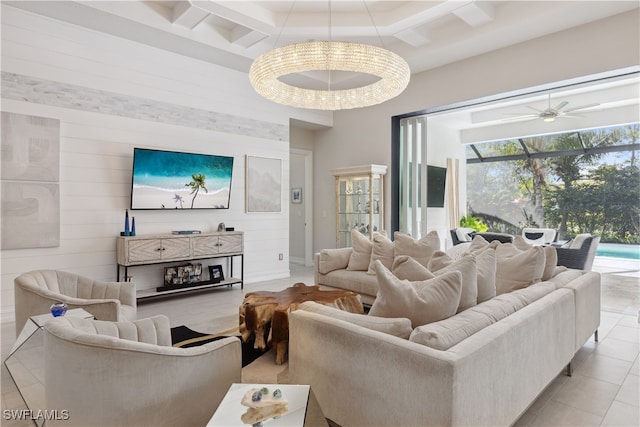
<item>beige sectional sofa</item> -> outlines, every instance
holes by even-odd
[[[341,426],[361,425],[386,426],[477,425],[505,426],[514,423],[551,381],[568,367],[578,349],[596,332],[600,322],[600,277],[598,273],[575,270],[557,269],[545,280],[538,280],[514,290],[504,291],[469,308],[436,321],[417,326],[402,316],[376,317],[375,325],[367,315],[353,315],[307,302],[290,315],[289,368],[286,377],[287,382],[310,384],[326,416]],[[339,282],[333,270],[318,273],[319,283],[358,292],[367,288],[365,295],[371,296],[375,289],[386,289],[390,283],[395,287],[400,282],[379,261],[374,266],[375,275],[341,269],[340,277],[351,282]],[[329,260],[319,255],[318,267],[328,267]],[[449,273],[436,279],[441,283],[451,278]],[[539,255],[542,249],[531,249],[529,253]],[[503,273],[509,263],[502,260]],[[427,282],[414,282],[419,288]],[[482,271],[478,262],[478,278]],[[480,260],[477,252],[472,258]]]

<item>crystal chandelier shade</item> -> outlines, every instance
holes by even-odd
[[[410,78],[410,70],[406,61],[394,53],[382,48],[366,44],[332,41],[315,41],[293,44],[272,50],[258,57],[252,64],[249,74],[251,85],[262,96],[277,103],[295,107],[322,110],[334,110],[358,108],[379,104],[400,94],[408,85]],[[319,90],[305,89],[281,82],[278,78],[290,74],[319,70],[332,71],[345,71],[370,74],[379,77],[378,81],[365,86],[341,90]]]

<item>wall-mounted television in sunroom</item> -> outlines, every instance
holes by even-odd
[[[180,210],[199,209],[228,209],[229,205],[234,158],[225,156],[167,151],[138,148],[134,148],[132,179],[131,204],[131,210],[154,209],[176,209]]]

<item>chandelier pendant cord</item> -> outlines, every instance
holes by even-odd
[[[332,42],[332,25],[331,0],[328,0],[328,28],[329,42]],[[327,90],[329,92],[331,92],[331,77],[332,71],[328,69]],[[329,53],[327,50],[326,59],[326,63],[330,62],[328,57]]]
[[[363,4],[367,12],[373,27],[380,41],[381,47],[384,49],[386,49],[382,38],[376,25],[371,12],[369,8],[368,7],[366,0],[363,0]]]
[[[291,4],[291,5],[285,18],[285,20],[282,26],[279,31],[275,41],[274,40],[273,49],[275,49],[276,48],[282,34],[290,16],[293,9],[296,3],[296,0],[294,0]]]

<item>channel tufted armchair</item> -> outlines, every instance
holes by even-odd
[[[56,302],[63,302],[67,304],[69,309],[82,308],[94,315],[95,319],[109,321],[135,320],[137,309],[135,285],[129,282],[105,282],[91,279],[71,273],[54,270],[37,270],[23,274],[14,279],[15,289],[15,298],[16,336],[19,334],[30,316],[48,313],[52,304]]]
[[[169,318],[161,315],[130,322],[110,322],[70,317],[53,318],[44,324],[45,384],[46,409],[67,409],[68,419],[48,420],[46,426],[84,427],[99,426],[119,427],[134,426],[205,426],[232,384],[241,382],[241,345],[238,337],[229,337],[190,348],[172,347]]]

